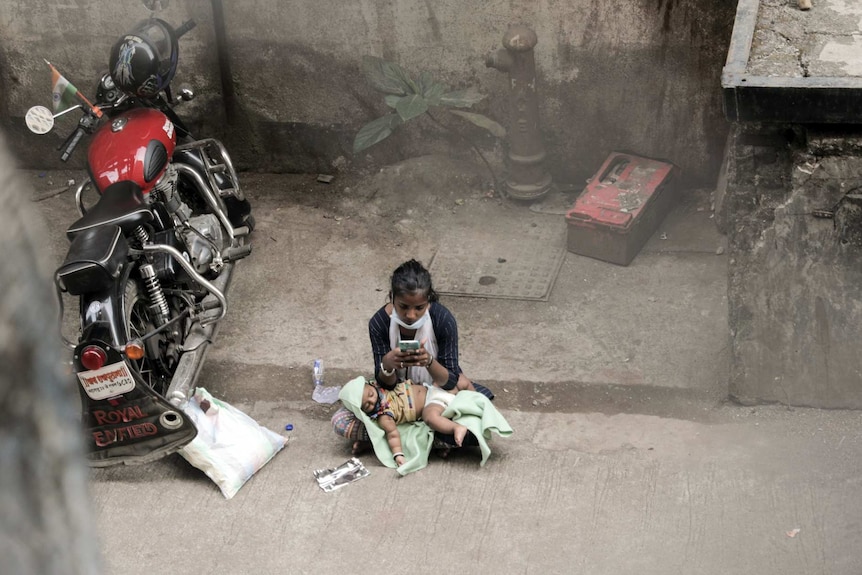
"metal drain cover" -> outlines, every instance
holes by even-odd
[[[566,226],[564,218],[524,213],[523,218],[489,229],[449,229],[429,267],[434,283],[437,293],[459,296],[547,301],[566,253]]]

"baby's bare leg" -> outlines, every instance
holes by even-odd
[[[436,404],[427,404],[422,411],[422,419],[435,431],[453,435],[455,440],[456,445],[461,446],[466,435],[467,431],[466,427],[442,416],[444,410],[443,406]]]

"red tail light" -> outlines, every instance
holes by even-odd
[[[91,371],[99,369],[105,365],[107,358],[106,352],[101,348],[95,345],[91,345],[84,348],[81,354],[81,363],[86,369]]]

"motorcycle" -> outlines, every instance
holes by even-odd
[[[54,276],[62,311],[63,294],[79,299],[80,330],[77,342],[62,338],[72,351],[72,367],[82,403],[82,416],[90,466],[146,463],[179,450],[196,436],[197,429],[182,409],[193,393],[208,348],[227,309],[226,293],[237,261],[251,254],[250,234],[255,222],[227,151],[219,140],[194,138],[173,107],[194,97],[192,91],[183,88],[174,99],[170,84],[176,70],[179,38],[196,25],[192,20],[174,29],[167,22],[151,16],[118,40],[111,50],[110,69],[99,81],[93,105],[79,94],[81,102],[57,115],[44,106],[35,106],[27,112],[26,121],[32,132],[44,135],[53,129],[55,117],[77,108],[83,111],[76,128],[60,147],[62,161],[67,161],[84,135],[91,136],[87,152],[87,179],[77,186],[74,199],[80,216],[67,230],[69,251]],[[94,188],[98,198],[92,206],[84,206],[85,192]],[[52,65],[56,100],[58,74]]]

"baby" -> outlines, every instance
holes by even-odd
[[[457,445],[461,446],[468,430],[466,427],[442,416],[443,412],[455,395],[437,387],[427,387],[408,380],[397,384],[393,390],[385,390],[366,382],[364,387],[361,406],[361,410],[377,421],[379,425],[383,429],[397,465],[401,466],[405,461],[397,424],[422,420],[434,431],[453,435]]]

